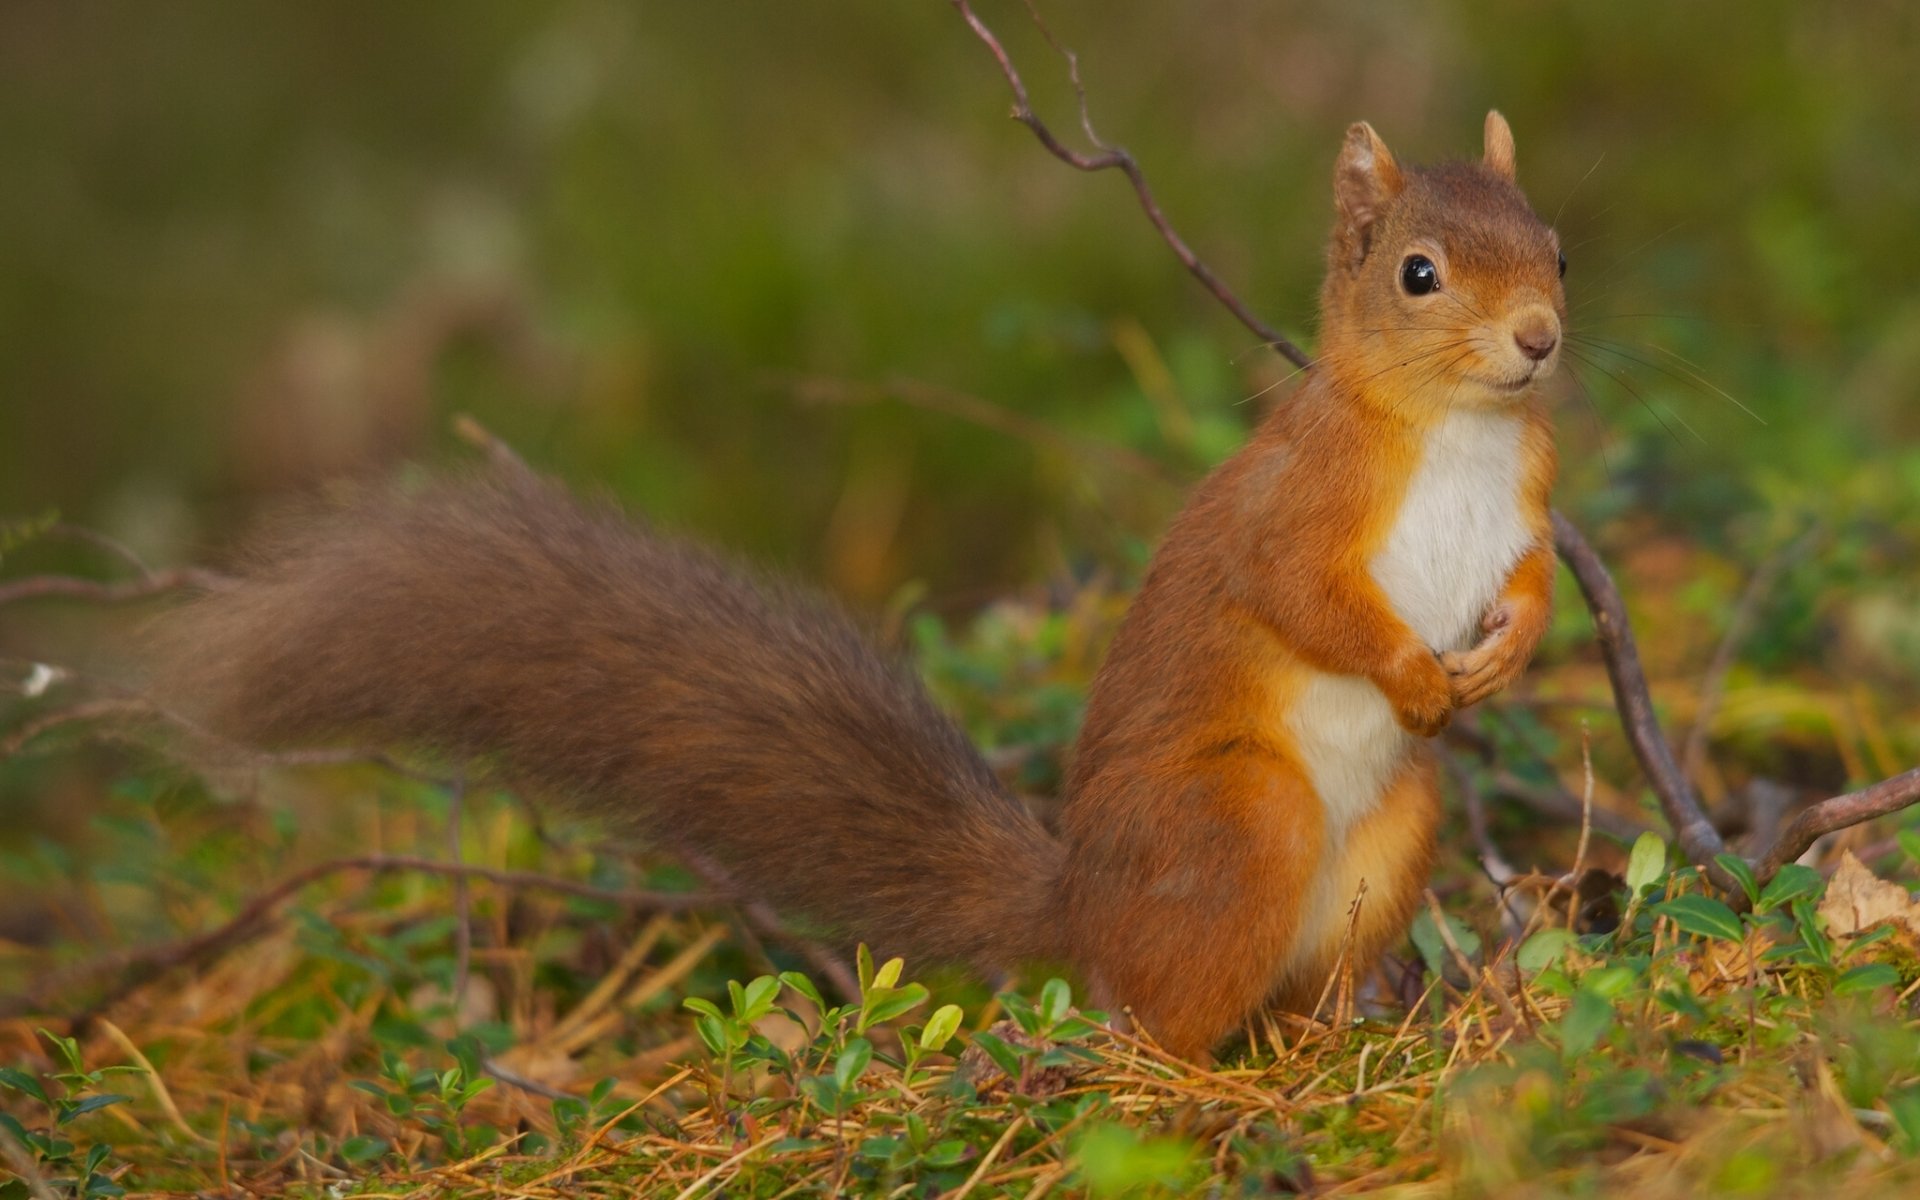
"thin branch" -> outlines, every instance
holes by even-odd
[[[1799,858],[1819,837],[1920,803],[1920,766],[1863,789],[1821,801],[1802,811],[1758,861],[1754,873],[1762,880],[1769,878],[1782,866]]]
[[[263,751],[229,741],[142,696],[128,692],[113,697],[86,701],[50,712],[25,723],[0,740],[0,762],[19,754],[35,739],[62,726],[109,718],[147,718],[183,734],[199,749],[199,753],[176,755],[191,766],[234,766],[255,769],[361,765],[376,766],[415,781],[443,787],[450,786],[449,781],[412,767],[384,752],[354,747],[316,748]],[[155,746],[120,729],[88,731],[83,740],[124,742],[152,751]]]
[[[1084,155],[1063,144],[1033,110],[1025,83],[999,40],[972,10],[966,0],[950,1],[995,59],[1015,99],[1011,116],[1028,128],[1051,155],[1078,170],[1092,173],[1115,168],[1126,176],[1145,215],[1187,270],[1243,325],[1296,366],[1307,367],[1312,362],[1306,352],[1254,314],[1189,247],[1167,220],[1136,159],[1124,148],[1106,144],[1095,135],[1087,115],[1084,89],[1079,82],[1077,59],[1063,50],[1079,96],[1082,127],[1101,153]],[[1035,10],[1034,20],[1054,48],[1061,49]]]
[[[456,923],[455,930],[456,963],[452,994],[454,1021],[457,1029],[464,1021],[466,996],[471,968],[472,940],[470,881],[466,875],[456,872],[452,877]],[[448,857],[450,865],[460,865],[463,859],[464,805],[467,789],[467,774],[463,765],[455,774],[447,790],[449,802],[447,823]]]
[[[33,599],[64,598],[103,603],[121,603],[183,590],[218,590],[232,582],[229,576],[201,568],[172,568],[155,571],[138,579],[111,583],[79,577],[56,575],[28,576],[0,586],[0,606]]]
[[[657,911],[685,912],[732,901],[732,895],[707,892],[681,893],[603,888],[531,872],[492,869],[403,855],[373,854],[332,859],[301,869],[249,899],[232,918],[211,930],[170,943],[103,958],[61,973],[40,988],[40,996],[52,995],[83,980],[110,973],[121,975],[102,999],[95,1001],[90,1010],[95,1013],[139,986],[173,969],[204,964],[265,931],[279,905],[306,887],[326,877],[353,871],[377,872],[414,871],[460,879],[483,879],[504,887],[545,891]],[[41,1009],[45,1001],[23,998],[0,1003],[0,1015],[12,1016]]]
[[[55,521],[43,530],[44,536],[62,538],[92,546],[118,559],[133,569],[141,578],[151,578],[156,572],[138,553],[121,541],[98,531],[65,522]]]
[[[1503,890],[1519,873],[1505,858],[1492,838],[1485,797],[1458,755],[1441,754],[1442,759],[1449,772],[1462,799],[1470,835],[1479,851],[1481,866],[1488,879]]]
[[[1597,638],[1608,671],[1622,727],[1687,858],[1707,871],[1720,888],[1737,892],[1739,885],[1713,860],[1727,850],[1722,837],[1708,819],[1690,785],[1676,763],[1670,743],[1660,729],[1624,603],[1605,566],[1577,528],[1557,510],[1552,515],[1556,549],[1574,575],[1593,618]]]
[[[732,895],[750,926],[761,933],[788,941],[805,956],[820,976],[824,978],[848,1000],[858,1000],[861,989],[854,974],[840,959],[818,943],[795,934],[785,928],[769,905],[762,900],[750,898],[735,882],[730,872],[710,857],[690,847],[670,842],[671,849],[691,870],[718,891]]]
[[[455,415],[451,423],[451,429],[455,436],[485,453],[494,467],[513,473],[532,475],[532,470],[523,458],[506,442],[469,414]]]

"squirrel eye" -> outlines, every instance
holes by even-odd
[[[1558,253],[1558,272],[1560,277],[1564,278],[1567,270],[1567,259],[1563,250]]]
[[[1412,255],[1404,259],[1401,276],[1402,287],[1410,295],[1426,295],[1438,289],[1439,283],[1437,268],[1431,260],[1421,255]]]

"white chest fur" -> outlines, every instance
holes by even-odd
[[[1464,650],[1478,640],[1480,623],[1527,544],[1530,535],[1519,508],[1521,420],[1512,414],[1468,410],[1449,414],[1430,434],[1385,546],[1370,563],[1372,574],[1399,615],[1435,650]]]
[[[1433,650],[1464,650],[1478,639],[1478,625],[1527,545],[1528,531],[1519,504],[1521,422],[1511,415],[1467,411],[1451,414],[1431,433],[1387,539],[1369,567],[1396,612]],[[1290,735],[1325,806],[1330,840],[1340,840],[1349,826],[1372,809],[1401,762],[1412,739],[1399,726],[1383,694],[1362,677],[1314,673],[1287,718]]]

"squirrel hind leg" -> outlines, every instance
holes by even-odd
[[[1273,997],[1274,1007],[1309,1015],[1328,990],[1329,977],[1347,961],[1357,973],[1367,971],[1407,930],[1432,872],[1441,807],[1437,762],[1429,747],[1417,747],[1392,778],[1374,809],[1349,831],[1333,869],[1330,892],[1335,902],[1326,906],[1320,929],[1304,930],[1300,959]],[[1363,886],[1365,890],[1357,915],[1350,911]]]
[[[1201,1062],[1271,996],[1277,975],[1293,952],[1324,856],[1323,807],[1301,768],[1265,748],[1238,747],[1184,764],[1178,771],[1142,773],[1135,785],[1164,805],[1175,799],[1173,819],[1116,823],[1070,850],[1069,930],[1076,962],[1097,997],[1116,1014],[1125,1011],[1166,1050],[1184,1059]],[[1126,828],[1150,831],[1150,836],[1124,837]],[[1114,812],[1131,806],[1117,796]]]

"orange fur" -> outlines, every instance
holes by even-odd
[[[1338,954],[1350,904],[1363,879],[1368,890],[1350,952],[1366,963],[1404,930],[1433,857],[1439,795],[1429,751],[1417,738],[1365,722],[1376,692],[1403,731],[1432,736],[1456,709],[1504,687],[1524,666],[1548,623],[1553,569],[1547,503],[1556,466],[1549,422],[1531,387],[1552,365],[1564,310],[1554,237],[1513,185],[1513,143],[1504,121],[1489,115],[1487,162],[1405,170],[1365,124],[1351,130],[1334,177],[1338,212],[1323,295],[1323,355],[1304,383],[1198,490],[1172,527],[1097,679],[1068,783],[1062,904],[1067,946],[1082,970],[1177,1054],[1201,1055],[1265,1001],[1310,1008]],[[1389,563],[1399,522],[1448,519],[1425,511],[1468,484],[1510,492],[1488,500],[1487,531],[1516,539],[1511,552],[1467,543],[1464,554],[1487,562],[1486,609],[1469,615],[1475,645],[1430,645],[1412,623],[1440,621],[1451,598],[1424,594],[1419,570]],[[1493,477],[1461,481],[1432,462],[1458,436],[1492,447]],[[1399,282],[1409,253],[1435,261],[1442,284],[1432,295],[1410,295]],[[1397,573],[1414,601],[1400,612],[1382,576]],[[1341,795],[1322,796],[1316,771]]]

